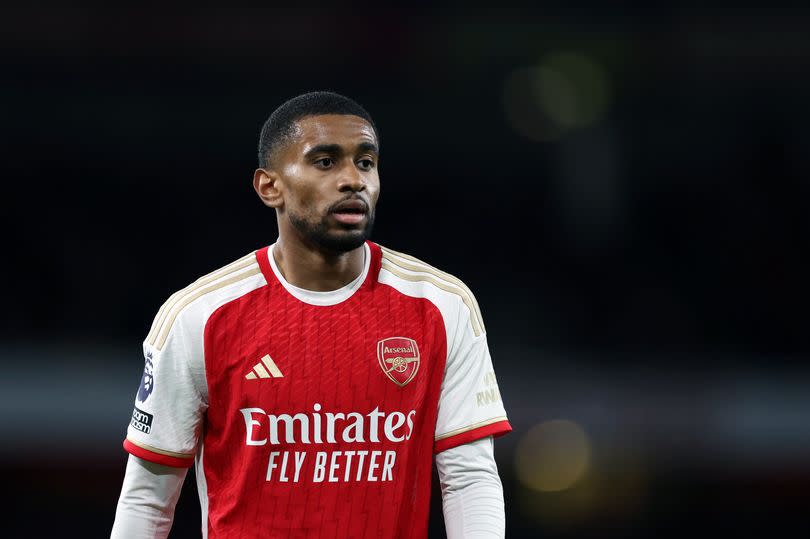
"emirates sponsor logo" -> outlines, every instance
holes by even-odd
[[[265,445],[269,441],[271,445],[300,443],[305,444],[372,442],[377,444],[383,439],[392,442],[400,442],[410,439],[413,431],[413,421],[416,411],[412,410],[407,413],[396,411],[387,413],[380,411],[378,407],[366,414],[354,412],[321,412],[321,405],[315,402],[312,413],[278,414],[268,413],[260,408],[240,408],[245,424],[247,446]]]
[[[420,356],[416,340],[404,337],[390,337],[377,342],[377,355],[380,366],[385,375],[392,381],[401,387],[413,380],[418,371],[420,363]]]
[[[267,482],[292,482],[307,481],[312,483],[393,481],[396,473],[397,450],[389,448],[379,450],[367,449],[347,450],[345,445],[341,450],[315,451],[308,448],[301,450],[283,450],[291,444],[336,444],[402,442],[410,439],[413,434],[416,411],[402,412],[398,411],[388,412],[380,411],[378,406],[366,414],[355,412],[321,412],[321,404],[315,403],[311,413],[273,414],[257,407],[240,409],[245,426],[245,446],[252,446],[251,451],[260,450],[257,446],[266,446],[271,449],[267,455],[267,467],[263,473]]]

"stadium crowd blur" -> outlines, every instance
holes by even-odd
[[[495,444],[507,505],[507,537],[626,538],[695,534],[778,536],[777,529],[807,533],[810,496],[810,387],[808,314],[810,222],[810,8],[714,7],[705,3],[679,3],[677,8],[618,8],[594,2],[541,2],[517,9],[438,2],[428,9],[374,11],[343,5],[321,12],[263,7],[219,9],[17,6],[0,18],[4,268],[4,306],[1,324],[0,465],[7,497],[3,537],[49,537],[69,527],[90,538],[109,533],[126,458],[121,445],[142,368],[140,348],[154,314],[168,295],[197,277],[276,239],[275,219],[251,188],[259,129],[269,113],[286,98],[313,89],[331,89],[355,98],[369,110],[380,128],[382,193],[373,239],[459,276],[477,293],[505,405],[515,430]],[[181,498],[172,537],[195,537],[199,527],[199,508],[191,474]],[[438,488],[435,484],[432,537],[443,534]]]

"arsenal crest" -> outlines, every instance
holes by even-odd
[[[379,363],[384,373],[399,386],[404,386],[414,378],[419,368],[420,358],[418,347],[415,340],[403,337],[392,337],[378,341],[377,354]]]

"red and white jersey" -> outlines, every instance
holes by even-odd
[[[202,278],[170,297],[160,310],[144,343],[146,365],[124,446],[134,456],[170,466],[196,466],[205,537],[380,538],[426,538],[433,454],[487,436],[498,436],[510,431],[488,349],[483,322],[474,296],[461,281],[414,258],[367,241],[363,273],[353,282],[335,292],[309,292],[286,283],[275,263],[271,247],[260,249]]]

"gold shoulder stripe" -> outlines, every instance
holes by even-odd
[[[412,282],[427,282],[444,291],[454,294],[460,297],[471,313],[471,319],[474,335],[478,338],[484,331],[483,325],[477,317],[474,302],[465,291],[451,284],[441,280],[429,274],[415,275],[403,272],[401,267],[388,260],[385,256],[382,261],[382,268],[385,269],[401,279]]]
[[[224,280],[217,282],[210,286],[205,288],[195,287],[193,292],[190,291],[177,301],[167,313],[167,317],[159,332],[156,335],[156,340],[152,344],[159,350],[161,350],[176,319],[180,312],[190,303],[202,296],[250,277],[262,273],[260,268],[257,263],[255,268],[237,274]]]
[[[248,266],[255,262],[255,252],[253,252],[227,265],[201,277],[191,284],[171,295],[167,301],[163,304],[155,317],[149,333],[146,338],[147,342],[153,343],[159,329],[162,325],[171,309],[184,295],[192,292],[198,288],[225,276],[233,272]]]
[[[381,248],[391,261],[408,270],[430,273],[437,277],[457,286],[466,292],[469,296],[475,308],[475,313],[483,327],[483,319],[480,309],[473,293],[460,279],[448,273],[442,271],[412,256],[389,249],[381,246]],[[405,261],[414,262],[415,266]],[[396,258],[401,259],[405,260],[396,260]]]
[[[482,427],[502,421],[508,420],[507,416],[501,416],[494,418],[476,423],[472,425],[454,430],[440,435],[435,437],[434,440],[437,441],[466,432]]]
[[[200,286],[203,286],[234,271],[250,265],[255,259],[255,251],[227,265],[201,277],[188,286],[174,293],[161,307],[152,324],[147,340],[149,342],[153,341],[156,333],[163,323],[168,312],[174,304],[185,294]]]
[[[127,436],[127,440],[131,443],[141,448],[157,454],[183,459],[193,459],[195,454],[187,454],[168,451],[156,448],[151,446],[135,440]]]
[[[168,312],[174,304],[185,294],[200,286],[203,286],[236,270],[246,267],[255,261],[255,251],[239,259],[200,278],[190,285],[174,293],[163,305],[158,313],[147,337],[147,341],[151,342],[154,338],[155,334],[162,324]]]

